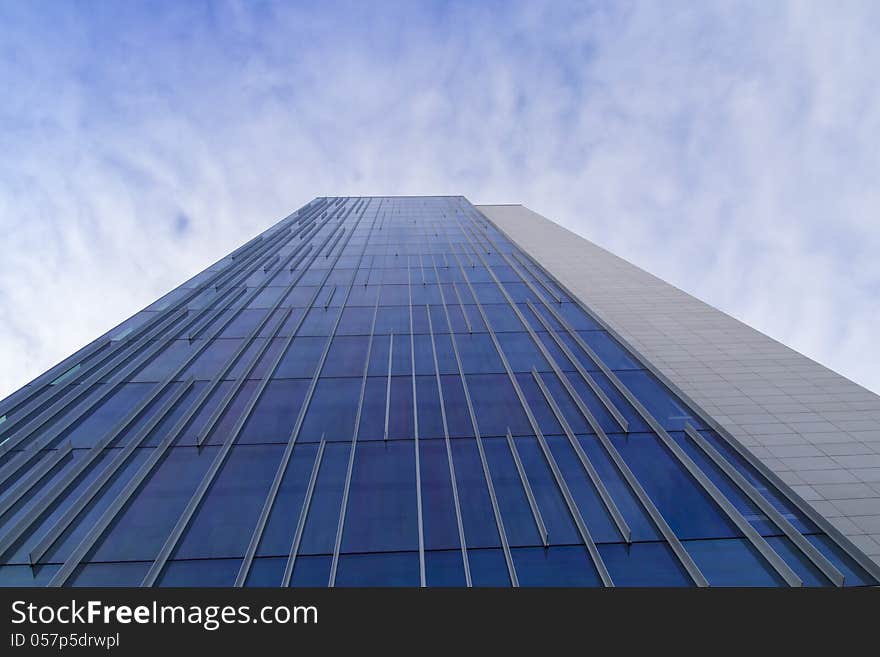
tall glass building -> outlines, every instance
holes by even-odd
[[[702,357],[658,337],[670,332],[658,314],[687,312],[683,293],[518,206],[474,206],[462,197],[317,198],[38,378],[0,403],[0,584],[43,586],[865,586],[879,583],[868,531],[845,533],[838,518],[870,518],[872,513],[834,513],[804,489],[816,491],[769,449],[798,442],[750,442],[727,399],[779,396],[744,379],[689,376],[712,363],[711,345],[723,344],[730,355],[759,353],[753,364],[775,359],[693,311],[705,329]],[[847,400],[826,398],[825,412],[863,418]],[[838,430],[854,443],[877,446],[852,428]]]

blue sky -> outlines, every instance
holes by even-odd
[[[880,282],[880,3],[872,2],[533,2],[463,3],[67,2],[0,0],[0,227],[4,236],[0,275],[0,394],[5,395],[311,198],[321,195],[464,193],[471,201],[523,203],[864,385],[880,392],[877,300]]]

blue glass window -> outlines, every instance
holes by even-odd
[[[343,552],[398,551],[418,549],[418,532],[414,443],[407,441],[375,441],[357,443],[342,545]]]
[[[784,582],[781,578],[746,539],[711,539],[705,540],[682,541],[684,546],[708,581],[711,586],[783,586]]]
[[[665,542],[652,542],[642,543],[634,542],[630,544],[621,543],[603,544],[598,545],[598,550],[615,586],[631,587],[693,586],[693,582],[672,551]]]
[[[585,548],[578,546],[558,546],[547,548],[513,548],[511,552],[520,586],[573,586],[586,587],[603,585]]]
[[[426,585],[430,587],[466,587],[466,581],[462,555],[459,549],[455,551],[426,551],[425,556]]]
[[[271,380],[262,393],[243,429],[239,438],[239,443],[249,443],[288,442],[304,399],[309,382],[303,379]]]
[[[336,581],[336,586],[419,586],[420,579],[419,570],[419,552],[395,553],[349,554],[340,556]]]
[[[328,441],[351,440],[354,430],[354,426],[360,393],[361,380],[357,378],[320,378],[308,408],[299,438],[302,441],[319,441],[323,433]]]
[[[222,468],[193,518],[174,555],[175,559],[203,557],[230,557],[243,556],[272,481],[283,451],[283,445],[236,445],[231,450]]]

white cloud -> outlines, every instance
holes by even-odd
[[[877,173],[880,169],[880,49],[873,34],[879,12],[872,3],[645,3],[620,6],[456,5],[447,12],[422,12],[407,3],[382,13],[358,4],[308,9],[253,9],[249,4],[211,5],[204,16],[188,5],[158,13],[132,8],[87,16],[59,5],[50,17],[33,15],[26,4],[6,6],[0,46],[0,80],[8,98],[0,109],[0,222],[6,242],[0,267],[0,395],[10,392],[282,216],[319,194],[462,193],[475,202],[522,202],[874,390],[879,390],[876,301],[880,283]],[[188,231],[175,231],[180,215],[189,218]]]

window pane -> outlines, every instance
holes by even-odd
[[[665,542],[656,542],[642,543],[634,542],[628,545],[624,543],[604,544],[598,545],[599,552],[615,586],[692,586],[693,582]]]
[[[450,550],[446,551],[426,551],[425,556],[426,585],[430,587],[466,587],[466,581],[464,572],[462,555],[460,550]]]
[[[469,547],[490,547],[501,545],[488,490],[475,440],[469,439],[452,441],[453,460],[457,479],[465,537]]]
[[[340,556],[336,580],[336,586],[419,586],[420,581],[418,552],[401,553],[348,554]]]
[[[716,505],[653,434],[630,434],[625,437],[612,436],[611,439],[669,525],[679,538],[713,538],[741,536],[740,532],[722,513]]]
[[[229,587],[233,585],[241,563],[241,559],[196,559],[198,560],[169,561],[157,582],[157,586],[174,587]]]
[[[309,384],[306,379],[286,379],[270,381],[264,390],[243,428],[238,441],[240,444],[276,442],[288,443]]]
[[[513,548],[511,552],[520,586],[601,586],[602,583],[595,568],[590,559],[586,549],[580,546],[561,546],[546,548]]]
[[[193,518],[174,555],[175,559],[243,556],[274,477],[284,446],[280,445],[236,445],[231,450],[226,460]]]
[[[392,441],[384,442],[373,441],[357,443],[342,545],[343,552],[401,551],[418,549],[418,523],[416,497],[415,455],[413,442]]]
[[[353,433],[361,382],[358,378],[342,378],[332,379],[320,378],[308,409],[299,440],[317,442],[324,433],[327,441],[351,440]]]
[[[784,582],[766,561],[757,552],[746,539],[717,539],[713,540],[683,541],[684,546],[708,581],[711,586],[783,586]]]
[[[468,557],[472,581],[472,585],[476,587],[506,587],[511,585],[510,577],[502,549],[468,549]]]

